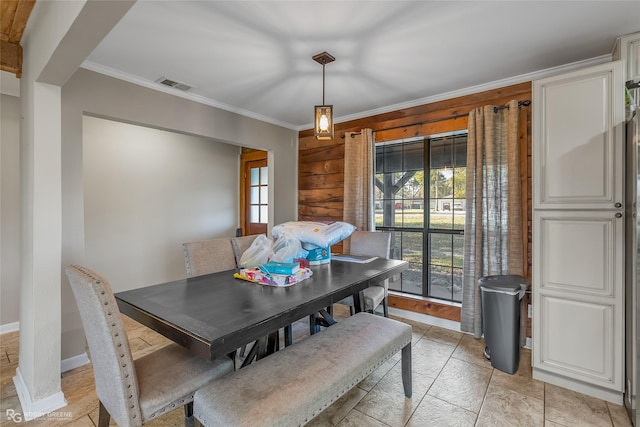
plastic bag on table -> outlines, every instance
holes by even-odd
[[[249,248],[242,254],[240,261],[240,268],[249,268],[258,266],[267,262],[271,253],[272,241],[270,238],[265,235],[258,235]]]
[[[350,236],[356,227],[349,223],[338,221],[325,223],[321,222],[303,221],[290,221],[274,226],[272,230],[273,236],[277,238],[284,233],[290,234],[303,243],[308,243],[316,246],[325,248],[333,245]]]
[[[293,236],[287,233],[281,233],[280,235],[274,243],[271,249],[270,261],[289,263],[293,262],[297,258],[306,258],[308,252],[302,248],[301,242]]]

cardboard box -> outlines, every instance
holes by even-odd
[[[308,259],[310,265],[316,265],[330,263],[331,257],[330,247],[323,248],[312,245],[307,244],[303,244],[303,249],[308,251],[307,259]]]

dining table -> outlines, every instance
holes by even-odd
[[[381,258],[376,258],[367,262],[332,260],[326,264],[309,266],[313,273],[310,277],[289,286],[271,286],[234,278],[235,269],[127,290],[115,294],[119,308],[122,313],[188,349],[201,357],[211,359],[229,354],[245,345],[256,341],[308,316],[322,311],[346,297],[354,295],[355,312],[362,306],[361,292],[368,287],[400,274],[410,266],[406,261]]]

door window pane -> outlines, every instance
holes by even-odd
[[[265,186],[268,185],[268,167],[266,166],[260,168],[260,184]]]
[[[262,205],[260,207],[260,223],[267,223],[268,221],[268,206]]]
[[[250,168],[251,181],[250,184],[250,222],[255,223],[268,223],[268,167],[269,166]]]
[[[259,187],[253,187],[251,188],[250,197],[250,204],[256,204],[256,205],[260,203],[259,194]]]
[[[250,208],[250,221],[254,223],[259,223],[260,221],[259,206],[254,206],[253,204]]]
[[[250,185],[253,186],[259,185],[259,169],[257,168],[251,168],[250,175]]]

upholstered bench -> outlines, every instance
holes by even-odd
[[[297,426],[304,425],[365,378],[375,369],[402,349],[402,376],[405,396],[410,397],[412,393],[411,354],[411,326],[394,320],[367,313],[358,313],[326,329],[250,365],[213,381],[197,391],[194,398],[194,415],[197,421],[206,426]]]

